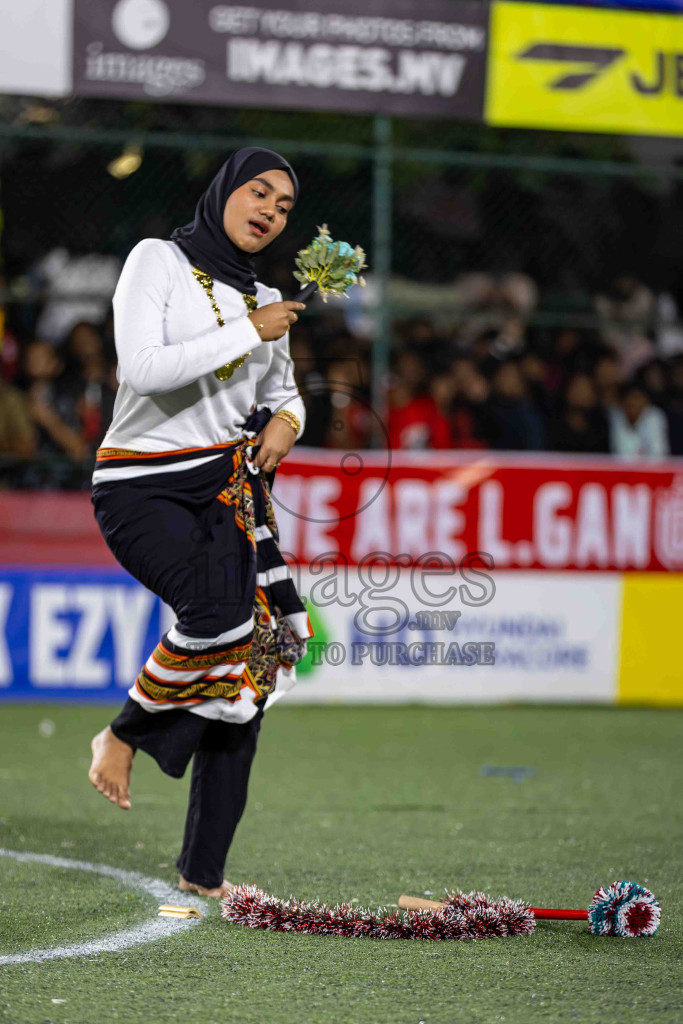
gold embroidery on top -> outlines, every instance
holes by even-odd
[[[225,326],[225,322],[213,293],[213,286],[214,282],[212,276],[202,271],[198,267],[194,267],[192,273],[205,291],[209,299],[219,327]],[[220,380],[227,380],[232,376],[235,370],[242,366],[248,356],[252,354],[251,350],[243,356],[226,364],[214,371],[216,377]],[[242,296],[249,313],[253,312],[258,306],[257,298],[244,292]]]

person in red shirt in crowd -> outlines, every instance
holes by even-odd
[[[394,382],[390,392],[387,430],[391,449],[407,449],[418,450],[452,447],[450,426],[431,394],[426,391],[427,368],[421,358],[412,349],[404,349],[397,354],[394,364]]]

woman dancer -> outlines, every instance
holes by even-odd
[[[269,491],[270,475],[303,431],[305,413],[291,373],[287,332],[304,306],[257,282],[252,259],[283,231],[299,190],[295,172],[281,156],[263,148],[245,148],[231,155],[199,200],[193,222],[174,231],[171,240],[144,239],[130,252],[113,297],[119,385],[112,424],[97,454],[92,499],[102,535],[122,566],[172,608],[178,622],[163,636],[141,670],[118,717],[93,739],[89,778],[97,790],[120,808],[130,809],[129,775],[136,749],[149,753],[167,774],[180,778],[194,755],[189,805],[179,866],[181,889],[220,898],[231,885],[223,877],[226,854],[246,802],[248,778],[264,708],[286,689],[292,665],[303,656],[311,626],[279,550]]]

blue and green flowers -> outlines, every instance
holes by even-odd
[[[315,281],[325,302],[327,293],[344,295],[349,288],[357,283],[364,287],[365,283],[360,273],[366,267],[365,252],[360,246],[353,247],[346,242],[335,242],[331,237],[326,224],[318,228],[319,233],[309,246],[299,251],[295,262],[298,269],[293,274],[302,285]]]

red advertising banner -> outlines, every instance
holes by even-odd
[[[302,564],[333,558],[353,564],[368,561],[377,551],[402,565],[420,564],[431,551],[457,564],[471,552],[487,552],[496,568],[528,570],[677,571],[683,570],[683,458],[660,463],[623,463],[608,456],[591,458],[471,452],[341,452],[296,448],[279,469],[273,493],[283,550]],[[0,564],[85,564],[99,566],[115,564],[98,531],[88,493],[4,492],[0,500]]]
[[[679,570],[683,568],[683,459],[661,463],[623,463],[612,458],[585,458],[468,453],[383,452],[341,453],[301,449],[292,453],[280,468],[274,491],[282,548],[303,564],[334,555],[353,564],[370,559],[373,552],[387,553],[401,565],[417,564],[433,551],[457,563],[473,552],[486,552],[495,568],[554,570]]]

